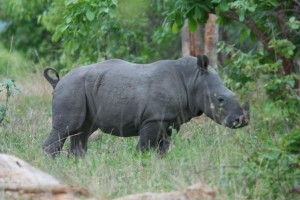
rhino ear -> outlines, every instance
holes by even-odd
[[[205,55],[198,55],[197,58],[197,63],[198,67],[202,70],[207,70],[207,68],[209,64],[209,60],[207,56]]]

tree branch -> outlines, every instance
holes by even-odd
[[[249,18],[248,19],[246,18],[242,23],[246,25],[253,33],[263,44],[263,45],[267,47],[269,42],[269,38],[258,28],[253,20]],[[224,12],[220,14],[220,16],[235,20],[235,21],[239,21],[239,16],[235,12],[229,11],[228,12]]]
[[[284,10],[283,6],[281,5],[279,6],[275,9],[275,11],[274,15],[277,21],[277,22],[279,25],[281,32],[281,33],[283,36],[285,38],[291,41],[290,34],[290,32],[289,27],[288,27],[286,22],[289,20],[287,19],[286,15],[285,15],[280,11]]]

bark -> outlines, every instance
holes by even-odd
[[[279,6],[275,9],[275,11],[274,15],[280,28],[281,32],[281,33],[283,36],[285,38],[291,41],[290,34],[290,29],[287,25],[288,18],[283,14],[285,13],[280,11],[284,10],[283,6],[281,5]]]
[[[194,32],[189,32],[190,37],[190,54],[191,56],[195,56],[199,55],[204,54],[203,46],[202,33],[202,29],[200,25],[198,25],[197,30]]]
[[[295,69],[295,73],[299,76],[300,79],[300,60],[300,59],[296,60],[296,64],[294,65],[296,65]],[[295,88],[297,88],[298,89],[297,94],[299,98],[300,101],[300,80],[299,79],[297,80],[296,81]]]
[[[202,27],[198,25],[197,30],[194,32],[189,31],[188,24],[187,19],[182,29],[182,37],[181,41],[182,47],[182,56],[195,56],[199,55],[204,54],[203,44],[202,35]]]
[[[209,14],[209,17],[207,22],[205,26],[205,53],[210,59],[210,65],[214,68],[216,69],[217,67],[217,47],[218,37],[219,27],[216,23],[216,16],[213,14]]]
[[[216,20],[216,16],[212,14],[210,14],[207,22],[205,26],[205,41],[203,41],[202,27],[199,24],[197,29],[194,33],[189,31],[187,20],[185,23],[183,28],[182,29],[182,55],[185,56],[195,56],[203,54],[206,54],[210,59],[210,65],[215,68],[217,68],[217,49],[216,45],[218,40],[218,33],[219,29],[218,24],[217,26],[215,22]]]
[[[189,56],[190,54],[190,45],[189,34],[188,21],[186,20],[182,29],[181,36],[182,53],[182,56]]]

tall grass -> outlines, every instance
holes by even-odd
[[[247,170],[251,170],[251,164],[245,158],[249,154],[256,151],[255,132],[252,125],[238,130],[231,130],[218,125],[210,120],[205,118],[199,122],[193,120],[183,126],[179,133],[174,132],[169,152],[164,158],[159,158],[156,154],[151,152],[143,154],[136,153],[135,149],[137,138],[124,138],[116,137],[102,133],[99,139],[89,141],[87,155],[83,158],[68,157],[65,152],[55,159],[48,158],[42,151],[41,145],[46,138],[51,128],[51,105],[52,87],[43,79],[41,73],[18,78],[17,84],[22,92],[13,98],[9,104],[8,119],[0,129],[0,152],[15,155],[63,181],[69,184],[83,187],[88,189],[92,195],[106,199],[118,197],[129,194],[149,191],[154,192],[178,190],[200,181],[219,188],[217,199],[275,199],[271,192],[265,194],[265,183],[258,177],[254,183],[251,176],[256,173],[247,173]],[[286,199],[285,193],[275,196],[279,199]],[[268,172],[263,168],[258,168],[258,173]],[[254,117],[252,123],[258,123]],[[70,145],[66,144],[64,150]]]
[[[3,47],[2,46],[0,42],[0,78],[8,77],[13,79],[17,77],[21,77],[30,73],[36,70],[36,66],[31,62],[29,61],[21,54],[12,50],[10,51],[9,51]]]

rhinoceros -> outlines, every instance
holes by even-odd
[[[202,55],[197,57],[188,56],[175,60],[162,60],[149,64],[138,64],[116,59],[108,60],[86,66],[75,68],[60,79],[55,68],[47,67],[44,71],[44,75],[54,88],[52,104],[52,129],[47,139],[43,144],[43,148],[46,153],[53,156],[57,155],[61,151],[67,137],[70,136],[71,145],[70,150],[76,156],[84,156],[87,150],[87,144],[90,134],[99,128],[102,132],[122,137],[140,136],[136,149],[142,151],[153,149],[163,154],[168,151],[173,128],[179,131],[181,125],[189,121],[194,117],[204,114],[216,122],[230,128],[239,128],[248,124],[247,109],[242,108],[234,93],[225,86],[216,71],[209,66],[208,56]],[[55,78],[49,75],[49,71],[54,71],[57,77]]]

